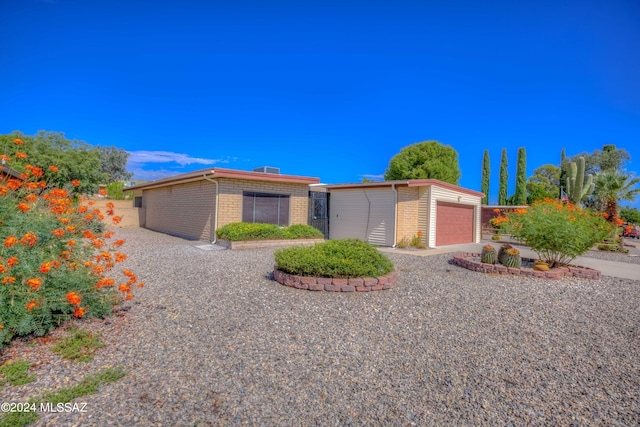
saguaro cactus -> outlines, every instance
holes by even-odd
[[[577,162],[571,162],[569,166],[568,177],[567,175],[566,182],[567,194],[571,202],[575,204],[581,204],[582,200],[591,194],[595,190],[595,185],[593,182],[593,177],[590,173],[586,176],[584,175],[585,169],[585,158],[581,156],[577,158]]]

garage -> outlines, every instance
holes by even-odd
[[[418,239],[430,248],[462,243],[480,243],[480,221],[482,193],[433,179],[420,180],[402,180],[348,184],[325,185],[331,197],[329,212],[329,235],[331,239],[346,238],[358,238],[377,245],[386,246],[404,245]]]
[[[470,243],[474,242],[474,205],[467,205],[437,201],[436,214],[436,246],[451,245],[451,244]]]

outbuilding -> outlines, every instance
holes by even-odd
[[[347,238],[358,238],[380,246],[394,246],[404,239],[410,240],[417,237],[428,247],[432,248],[459,243],[479,243],[481,238],[481,202],[483,193],[461,187],[433,179],[420,179],[348,184],[326,185],[330,195],[329,224],[329,235],[330,239]]]
[[[125,191],[134,192],[134,206],[138,208],[139,225],[149,229],[190,239],[214,241],[216,229],[233,222],[254,222],[271,223],[283,226],[298,224],[307,224],[309,195],[309,185],[320,183],[318,178],[280,174],[278,169],[270,168],[262,168],[262,172],[237,170],[220,168],[210,168],[182,174],[127,188]]]

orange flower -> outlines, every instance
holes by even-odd
[[[104,239],[105,238],[107,239],[112,238],[115,233],[112,231],[108,231],[103,234]]]
[[[84,308],[80,307],[77,307],[74,311],[73,315],[78,318],[82,318],[86,312]]]
[[[22,152],[16,152],[16,157],[22,159],[27,159],[28,157],[28,155],[26,153]]]
[[[68,241],[67,244],[67,245],[71,247],[75,245],[76,243],[76,241],[72,239]]]
[[[70,219],[68,218],[61,218],[59,219],[60,223],[64,224],[68,224],[70,221]]]
[[[18,209],[24,212],[26,212],[30,210],[31,209],[30,206],[25,203],[21,203],[18,205]]]
[[[35,246],[38,240],[36,235],[32,232],[28,232],[20,239],[20,243],[26,246],[32,247]]]
[[[79,187],[81,184],[82,183],[78,180],[72,180],[70,183],[75,187]]]
[[[52,172],[59,172],[59,171],[58,167],[54,166],[55,165],[51,165],[47,168]]]
[[[14,141],[15,144],[18,145],[22,145],[24,144],[23,140],[22,140],[19,138],[15,138]]]
[[[12,267],[19,264],[19,261],[17,257],[11,257],[7,259],[7,264]]]
[[[33,309],[34,308],[38,306],[37,302],[35,300],[31,300],[31,301],[25,304],[26,307],[28,311],[32,311]]]
[[[98,239],[94,239],[92,243],[94,247],[99,248],[103,247],[105,244],[106,243],[102,240]]]
[[[139,288],[144,288],[144,286],[145,286],[143,282],[139,282],[137,286]]]
[[[124,269],[126,270],[123,270],[123,274],[129,277],[135,276],[135,274],[129,270],[128,269]]]
[[[122,218],[119,216],[114,216],[112,219],[113,223],[115,224],[119,224],[121,222]]]
[[[7,183],[7,185],[10,189],[15,191],[16,190],[22,186],[22,181],[18,179],[9,179]]]
[[[71,305],[75,306],[79,306],[81,303],[81,298],[77,293],[73,292],[70,292],[66,294],[66,298]]]
[[[83,230],[83,232],[82,234],[84,238],[90,239],[94,239],[97,237],[89,230]]]
[[[121,239],[117,239],[113,244],[113,246],[117,248],[118,247],[122,246],[126,241],[127,240]]]
[[[115,283],[114,279],[110,278],[101,278],[96,284],[96,288],[109,287],[114,285]]]
[[[64,237],[65,233],[65,231],[61,228],[57,228],[52,231],[52,234],[56,237]]]
[[[25,198],[24,200],[27,202],[34,202],[38,200],[38,196],[34,194],[28,194]]]
[[[0,185],[0,196],[6,196],[6,195],[8,191],[7,187],[3,186],[5,185]]]
[[[40,279],[38,278],[31,278],[26,281],[26,284],[32,288],[33,290],[37,290],[41,287],[42,283]]]
[[[130,300],[134,299],[134,295],[132,294],[127,294],[125,298],[125,300]]]
[[[418,237],[422,237],[423,236],[423,232],[422,231],[418,231],[417,234]]]
[[[16,279],[16,278],[11,276],[7,276],[3,278],[2,283],[4,284],[11,283],[15,283]]]
[[[65,230],[70,233],[74,233],[76,231],[74,226],[67,226],[66,225]]]
[[[122,283],[118,288],[118,290],[124,293],[130,293],[131,291],[130,285]]]
[[[90,213],[84,216],[84,219],[88,221],[92,221],[94,219],[94,215]]]
[[[107,194],[106,190],[104,189],[100,189],[99,191],[99,195],[102,196],[106,196]]]
[[[92,206],[96,203],[93,201],[89,201],[88,204],[90,206]]]
[[[11,247],[18,243],[18,239],[14,236],[9,236],[5,239],[4,243],[5,247]]]
[[[4,264],[0,264],[0,273],[4,273],[4,272],[8,271],[5,265]]]
[[[97,265],[93,267],[92,270],[94,274],[99,275],[105,272],[105,267],[101,265]]]
[[[120,262],[124,262],[127,258],[127,255],[120,253],[117,252],[113,255],[115,255],[115,262],[120,263]]]
[[[79,213],[83,214],[87,212],[87,207],[83,205],[82,205],[78,207],[77,210]]]
[[[113,209],[115,206],[113,202],[108,202],[107,204],[106,202],[106,207],[109,209]]]
[[[42,169],[38,167],[31,165],[26,165],[25,168],[26,169],[34,176],[38,178],[42,177],[43,175],[44,174]]]
[[[51,269],[52,265],[51,262],[44,262],[46,263],[42,263],[39,270],[43,273],[48,273]]]

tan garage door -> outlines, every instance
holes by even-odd
[[[473,237],[474,215],[474,207],[469,205],[465,205],[443,202],[437,202],[436,223],[436,246],[464,243],[471,243],[474,241]]]

